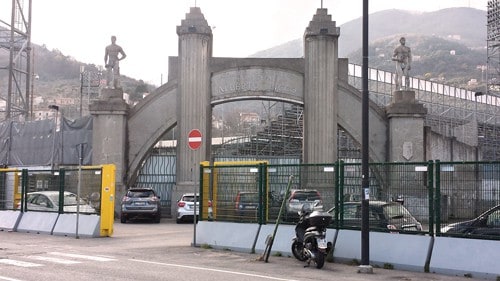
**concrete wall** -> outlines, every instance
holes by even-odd
[[[462,142],[458,141],[458,139],[454,137],[448,137],[432,131],[427,126],[425,129],[425,144],[426,160],[454,161],[477,161],[476,156],[476,146],[472,146]]]

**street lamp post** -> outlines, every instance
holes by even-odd
[[[55,117],[53,135],[52,153],[51,162],[51,167],[52,171],[54,169],[55,159],[55,150],[56,138],[57,122],[59,110],[59,106],[55,105],[49,105],[48,108],[52,110],[55,110],[56,114]]]
[[[80,88],[80,109],[79,107],[80,119],[83,115],[82,111],[83,105],[83,88],[84,78],[85,70],[85,66],[81,65],[83,66],[80,66],[80,83],[81,81]]]
[[[482,92],[475,92],[474,96],[475,100],[474,120],[476,127],[476,148],[478,145],[479,133],[479,129],[477,115],[477,109],[478,97],[482,96],[485,94]],[[476,161],[478,160],[476,157]]]
[[[474,123],[475,121],[476,129],[476,137],[475,158],[476,163],[475,166],[475,194],[476,200],[475,204],[474,213],[476,216],[479,215],[479,205],[480,185],[480,181],[479,177],[480,177],[479,165],[478,160],[479,162],[479,128],[477,116],[477,103],[478,97],[479,97],[485,94],[482,92],[475,92],[474,96],[475,100]]]
[[[33,121],[34,119],[33,107],[34,97],[34,88],[35,80],[37,80],[39,79],[39,75],[33,72],[32,75],[31,87],[30,100],[30,120]]]

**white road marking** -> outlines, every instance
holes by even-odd
[[[82,259],[90,260],[95,261],[100,261],[104,262],[111,261],[116,261],[116,259],[112,258],[96,256],[84,255],[67,253],[55,252],[50,252],[49,254],[53,255],[57,255],[59,256],[75,258]]]
[[[38,260],[52,262],[56,263],[69,265],[71,264],[75,264],[82,263],[79,261],[75,261],[58,258],[54,257],[40,256],[29,256],[29,258]]]
[[[17,260],[9,259],[0,259],[0,263],[4,264],[17,266],[22,267],[38,267],[43,265],[41,264],[39,264],[27,262]]]
[[[13,281],[21,281],[23,280],[11,278],[3,276],[0,276],[0,280]]]
[[[267,276],[255,274],[251,274],[247,273],[233,271],[223,270],[208,268],[193,266],[166,263],[156,262],[143,260],[133,259],[129,259],[129,261],[133,261],[157,265],[161,265],[175,267],[192,269],[204,271],[210,271],[215,272],[226,273],[236,275],[246,276],[251,277],[255,277],[259,278],[272,280],[289,281],[299,281],[294,279],[289,279],[274,277]]]

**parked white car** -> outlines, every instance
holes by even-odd
[[[195,209],[195,193],[186,193],[181,196],[177,203],[176,216],[176,223],[180,223],[184,221],[193,221],[194,217]],[[196,200],[197,198],[196,207],[196,215],[199,216],[199,196],[200,195],[196,194]],[[212,207],[210,201],[208,207],[209,217],[213,216],[212,215]]]
[[[33,192],[27,193],[27,211],[40,211],[59,212],[59,191],[40,191],[38,192]],[[63,211],[66,213],[76,213],[78,202],[79,204],[79,212],[86,213],[95,214],[96,210],[84,200],[80,198],[77,202],[77,195],[71,192],[65,191],[63,197],[64,198]]]

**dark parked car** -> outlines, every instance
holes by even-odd
[[[476,218],[475,219],[461,222],[453,223],[446,226],[441,229],[441,233],[456,234],[486,235],[500,236],[500,204],[494,207],[483,213]]]
[[[259,196],[258,192],[239,192],[235,199],[235,208],[236,216],[242,218],[255,219],[257,216],[257,212],[259,205]]]
[[[149,188],[130,188],[125,195],[122,200],[121,205],[121,223],[126,223],[126,221],[132,218],[150,218],[154,220],[154,222],[159,223],[161,218],[161,211],[160,198],[153,189]]]
[[[397,202],[369,201],[369,224],[371,229],[381,229],[412,231],[422,231],[422,224],[415,218],[411,214],[401,203]],[[343,209],[343,227],[361,227],[361,201],[356,202],[344,202]],[[334,215],[334,207],[327,212]]]

